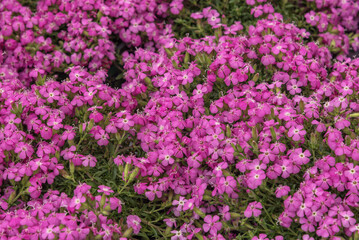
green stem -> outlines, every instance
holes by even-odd
[[[265,207],[263,207],[263,209],[268,217],[269,217],[270,220],[273,225],[273,226],[277,226],[276,225],[273,220],[271,216],[269,214]]]
[[[80,145],[87,135],[87,131],[81,138],[79,142],[77,143],[76,150],[78,150],[78,146]]]
[[[118,194],[122,194],[120,193],[128,186],[129,182],[127,182],[120,190],[119,192],[118,190]]]
[[[11,203],[8,204],[11,205],[16,202],[17,199],[23,195],[24,191],[24,187],[22,187],[20,191],[17,195],[11,202]]]

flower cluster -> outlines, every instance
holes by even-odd
[[[192,14],[196,20],[206,19],[215,34],[200,39],[172,37],[171,26],[161,22],[169,13],[178,14],[183,1],[136,0],[122,1],[39,1],[35,14],[13,0],[0,3],[1,18],[0,47],[7,51],[1,56],[0,92],[0,237],[12,239],[125,239],[137,237],[183,239],[308,239],[321,238],[340,239],[359,235],[359,149],[358,129],[359,119],[359,60],[340,56],[333,62],[330,49],[308,41],[310,32],[285,21],[272,5],[264,0],[246,0],[257,23],[245,27],[238,21],[229,26],[212,6]],[[104,84],[108,66],[115,57],[114,36],[131,45],[144,47],[122,53],[124,83],[119,90]],[[59,80],[56,71],[64,71],[68,78]],[[341,24],[339,20],[333,20],[335,25]]]
[[[111,38],[118,35],[123,42],[132,46],[139,46],[145,39],[140,37],[145,34],[150,44],[156,42],[158,46],[171,36],[171,25],[165,25],[161,20],[167,16],[167,11],[177,15],[182,7],[182,0],[175,0],[169,3],[161,0],[141,1],[136,0],[126,1],[64,1],[60,0],[54,1],[44,0],[38,1],[37,11],[33,13],[29,8],[23,6],[15,0],[6,0],[1,2],[0,9],[0,23],[2,27],[0,33],[0,78],[16,77],[24,82],[30,82],[40,76],[56,72],[62,72],[70,66],[82,66],[87,68],[92,72],[102,68],[106,70],[115,59],[115,44]]]
[[[357,52],[359,49],[359,35],[348,35],[348,32],[358,33],[359,19],[359,4],[356,0],[336,1],[319,1],[307,0],[307,5],[309,5],[312,10],[305,14],[305,17],[308,24],[317,27],[322,42],[329,46],[336,52],[342,52],[347,54],[351,46]]]
[[[170,191],[179,197],[172,202],[172,213],[180,220],[186,221],[174,231],[179,240],[183,235],[190,239],[194,234],[214,238],[232,239],[231,226],[240,218],[243,225],[251,216],[258,217],[268,206],[262,205],[260,200],[271,194],[274,198],[287,198],[283,203],[284,212],[269,218],[288,229],[293,220],[300,223],[303,231],[312,233],[315,227],[317,236],[328,237],[343,231],[350,236],[355,231],[354,210],[357,197],[357,188],[345,182],[341,185],[345,196],[337,195],[334,185],[329,191],[330,184],[338,182],[328,173],[334,171],[335,165],[327,165],[326,171],[313,167],[326,154],[349,166],[356,157],[356,132],[347,117],[359,110],[355,93],[359,90],[355,82],[358,77],[358,60],[344,59],[331,66],[330,55],[328,48],[319,48],[314,42],[303,45],[303,39],[309,35],[306,31],[282,22],[281,14],[269,13],[267,19],[259,20],[256,26],[249,26],[249,36],[209,36],[200,40],[187,38],[169,43],[161,53],[155,53],[140,49],[133,54],[125,55],[125,68],[128,72],[127,81],[123,88],[135,97],[150,95],[144,108],[148,121],[138,134],[141,146],[148,156],[146,160],[136,159],[142,175],[151,177],[152,181],[148,183],[138,183],[135,187],[137,193],[145,194],[151,202]],[[286,197],[295,186],[295,176],[302,176],[301,187],[295,197]],[[341,213],[329,216],[330,208],[342,209],[349,218],[343,225]],[[330,221],[337,222],[337,230],[325,232]],[[246,200],[250,204],[243,210],[245,218],[237,211]],[[302,214],[300,210],[301,202],[308,203],[308,212]],[[147,89],[141,93],[134,86],[146,85]],[[181,216],[186,216],[192,211],[192,219],[187,221]],[[203,217],[202,230],[196,223]],[[307,220],[313,228],[305,224]],[[201,17],[199,13],[193,17]],[[261,73],[257,69],[265,69]]]
[[[92,238],[111,239],[125,239],[128,234],[133,231],[138,232],[141,228],[139,216],[131,215],[127,217],[127,224],[119,224],[107,217],[112,212],[121,213],[122,201],[115,197],[107,197],[106,194],[100,195],[94,195],[90,192],[91,186],[84,184],[79,184],[75,190],[72,198],[55,190],[51,190],[44,194],[42,199],[36,199],[26,202],[21,203],[19,206],[10,208],[8,212],[0,214],[0,218],[2,222],[0,229],[1,236],[13,239],[84,239]],[[7,188],[1,199],[2,203],[8,198],[13,198],[14,189]]]

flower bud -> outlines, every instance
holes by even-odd
[[[207,195],[203,195],[203,200],[209,201],[213,199],[213,197]]]
[[[110,215],[110,211],[104,210],[102,210],[101,213],[105,216],[106,216]]]
[[[226,137],[229,137],[227,138],[231,137],[231,129],[229,125],[226,125]]]
[[[79,129],[79,133],[82,134],[83,133],[83,129],[82,124],[80,124]],[[75,111],[77,110],[76,108]]]
[[[270,128],[270,130],[273,142],[274,141],[278,140],[277,139],[276,133],[272,125]]]
[[[88,124],[87,131],[89,131],[93,128],[94,124],[94,119],[91,119]]]
[[[173,53],[170,49],[166,48],[165,49],[165,50],[169,58],[173,56]]]
[[[68,144],[71,146],[75,145],[75,142],[72,140],[67,140]]]
[[[154,88],[153,83],[152,85],[152,81],[149,77],[145,77],[145,79],[144,80],[147,86],[150,87]]]
[[[222,35],[222,27],[220,27],[216,29],[215,32],[216,39],[218,42],[219,39]]]
[[[359,117],[359,113],[351,113],[353,114],[349,114],[348,117],[351,118],[355,117]]]
[[[355,240],[359,240],[359,232],[357,231],[355,231],[353,238]]]
[[[256,142],[258,140],[258,136],[257,129],[256,127],[252,127],[252,137]]]
[[[118,167],[120,173],[122,174],[124,170],[123,167],[122,163],[121,165],[120,163]]]
[[[232,218],[240,218],[242,215],[238,213],[231,212],[230,215]]]
[[[172,65],[173,63],[174,68],[179,69],[179,67],[176,61],[174,60],[172,60]]]
[[[104,207],[104,211],[108,211],[108,212],[112,210],[110,205],[109,204]]]
[[[71,175],[73,176],[73,175],[75,171],[75,167],[73,162],[71,161],[70,160],[69,166]]]
[[[128,174],[130,170],[130,164],[126,163],[124,171],[124,181],[127,182],[128,176]]]
[[[103,192],[103,194],[100,201],[100,207],[102,210],[106,202],[106,196]]]
[[[301,113],[303,113],[305,108],[304,103],[302,100],[300,100],[299,105]]]
[[[255,82],[258,81],[259,77],[259,73],[256,73],[254,77],[253,78],[254,83]]]
[[[16,196],[16,191],[13,191],[10,195],[9,199],[8,200],[9,203],[12,203]]]
[[[185,65],[186,64],[190,61],[190,57],[189,52],[186,52],[184,60]]]
[[[315,133],[311,133],[310,138],[310,144],[312,148],[316,149],[318,145],[317,145],[318,143],[317,138],[317,134]]]
[[[133,229],[132,228],[128,228],[130,229],[127,229],[124,233],[122,237],[127,237],[125,238],[129,237],[132,233]]]
[[[103,14],[101,11],[98,11],[97,16],[97,20],[100,20],[102,18]]]
[[[169,235],[171,232],[172,228],[168,226],[167,226],[165,231],[165,235]]]
[[[204,240],[203,236],[198,233],[196,233],[195,236],[196,236],[198,240]]]
[[[203,218],[207,215],[205,213],[198,208],[196,207],[194,207],[194,212],[200,216],[201,217]]]
[[[135,178],[139,172],[139,168],[137,166],[132,172],[130,175],[129,180],[128,178],[128,183],[132,182]]]

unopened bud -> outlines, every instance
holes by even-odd
[[[205,213],[198,208],[196,207],[194,207],[194,212],[200,216],[201,217],[203,218],[207,215]]]
[[[124,173],[124,181],[127,182],[128,176],[128,174],[130,170],[130,164],[126,163]]]
[[[132,233],[133,229],[132,228],[128,228],[130,229],[127,229],[124,233],[122,237],[126,238],[130,236]]]
[[[351,113],[353,114],[349,114],[348,117],[351,118],[359,117],[359,113]]]
[[[187,64],[190,60],[190,56],[189,52],[186,52],[184,60],[184,64],[185,62]]]
[[[254,83],[255,82],[258,81],[259,77],[259,73],[256,73],[254,77],[253,78]]]
[[[71,161],[70,160],[69,166],[71,175],[73,176],[73,175],[75,171],[75,167],[73,162]]]
[[[140,169],[137,167],[132,171],[132,174],[131,172],[130,176],[128,180],[128,183],[132,182],[136,177],[138,174]]]
[[[273,142],[274,141],[278,140],[277,139],[276,133],[272,125],[270,128],[270,130]]]
[[[241,216],[241,214],[232,212],[231,211],[230,216],[233,218],[240,218]]]
[[[229,137],[227,138],[231,137],[231,129],[229,125],[226,125],[226,137]]]

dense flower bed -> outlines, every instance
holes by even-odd
[[[133,46],[139,46],[145,38],[151,41],[152,45],[156,43],[162,43],[171,36],[171,26],[164,23],[162,19],[167,16],[169,11],[173,14],[178,14],[182,7],[182,0],[177,0],[169,2],[157,0],[147,1],[73,1],[69,2],[60,0],[55,1],[45,0],[38,1],[37,10],[34,14],[30,9],[23,6],[15,0],[6,0],[1,2],[0,9],[1,19],[0,23],[2,27],[0,41],[2,53],[1,58],[2,65],[0,70],[1,74],[19,74],[19,79],[26,82],[30,82],[38,76],[56,72],[62,72],[71,66],[83,66],[93,72],[101,68],[108,69],[111,63],[115,58],[115,44],[110,37],[117,36],[124,42]]]
[[[359,156],[358,123],[359,59],[346,58],[349,45],[337,51],[329,43],[333,38],[322,35],[322,42],[313,42],[309,31],[286,21],[275,5],[265,1],[246,1],[254,22],[228,21],[212,5],[190,14],[203,31],[212,32],[203,38],[186,37],[175,39],[170,22],[187,2],[150,0],[144,1],[39,1],[35,12],[13,0],[0,2],[1,22],[0,45],[2,50],[0,78],[0,236],[4,239],[273,239],[346,239],[359,237]],[[317,1],[320,17],[336,14],[337,18],[330,17],[331,30],[340,29],[338,37],[348,40],[351,36],[344,29],[354,32],[358,30],[345,23],[349,18],[356,24],[356,4],[350,12],[345,3],[329,2],[333,5],[328,9]],[[105,84],[108,68],[117,57],[121,58],[124,83],[119,90]],[[119,41],[125,42],[130,50],[121,53],[114,50]],[[337,54],[342,51],[333,62],[333,53]]]
[[[352,47],[355,51],[359,51],[359,35],[354,33],[359,33],[358,29],[359,23],[359,3],[356,1],[319,1],[307,0],[307,3],[313,10],[305,14],[306,21],[311,25],[317,27],[320,33],[319,35],[324,43],[330,46],[333,51],[348,54],[349,48]],[[352,33],[348,35],[349,31]]]

